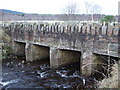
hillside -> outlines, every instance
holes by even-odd
[[[76,14],[72,15],[64,14],[42,14],[28,13],[30,14],[26,13],[25,13],[17,11],[8,10],[4,9],[0,9],[0,21],[20,21],[27,20],[25,21],[30,20],[40,20],[43,21],[43,20],[47,21],[45,20],[49,21],[47,20],[52,21],[70,21],[68,20],[77,21],[91,21],[92,19],[92,15],[88,14]],[[106,15],[103,14],[96,14],[93,16],[95,21],[98,21]],[[115,16],[117,22],[117,20],[118,16]]]
[[[0,9],[2,11],[5,13],[9,13],[16,14],[22,14],[24,12],[15,11],[3,9]]]

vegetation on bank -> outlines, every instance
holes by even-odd
[[[11,43],[12,45],[12,39],[10,35],[7,35],[9,34],[4,31],[3,32],[1,28],[0,33],[2,34],[1,41],[3,43],[0,43],[1,44],[0,48],[1,46],[1,52],[2,56],[0,58],[4,59],[8,57],[13,53],[12,47]]]
[[[6,57],[12,54],[13,53],[12,46],[11,48],[8,44],[4,44],[6,45],[2,46],[3,52],[3,56]]]
[[[100,19],[101,22],[104,23],[102,22],[109,23],[110,23],[115,21],[115,17],[112,15],[108,15]]]
[[[119,72],[120,72],[119,68],[119,64],[117,62],[112,66],[112,70],[110,74],[111,74],[109,77],[105,77],[103,80],[98,82],[98,88],[120,88],[119,81]]]

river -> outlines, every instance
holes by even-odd
[[[0,87],[1,85],[3,89],[12,88],[12,89],[15,88],[69,88],[76,89],[78,86],[79,84],[79,88],[96,88],[95,84],[94,84],[95,82],[93,78],[87,78],[80,76],[79,64],[78,62],[76,63],[65,66],[58,68],[54,69],[56,68],[50,68],[49,61],[49,59],[45,59],[37,61],[31,62],[26,62],[24,57],[19,57],[14,56],[14,58],[10,58],[6,60],[3,60],[2,65],[2,82],[0,82]]]

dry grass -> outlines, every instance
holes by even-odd
[[[99,81],[98,86],[98,88],[120,88],[118,81],[119,83],[118,79],[119,81],[119,75],[118,71],[119,73],[118,69],[119,67],[117,63],[115,63],[112,68],[113,69],[111,73],[112,76],[107,78],[105,78],[101,81]]]

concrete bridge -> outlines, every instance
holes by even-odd
[[[3,25],[3,30],[5,30],[10,34],[12,38],[13,48],[15,54],[24,55],[26,56],[26,60],[29,61],[38,60],[49,57],[50,59],[50,66],[53,67],[57,67],[75,62],[79,61],[80,63],[80,70],[82,74],[86,76],[91,76],[89,75],[93,74],[95,69],[99,69],[100,66],[98,66],[106,61],[102,59],[101,59],[100,55],[105,55],[107,56],[120,58],[118,46],[118,37],[119,29],[117,26],[113,26],[91,25],[93,26],[87,25],[65,25],[54,23],[56,24],[38,23],[40,24],[22,23],[13,23],[6,26],[6,25],[7,24]]]

